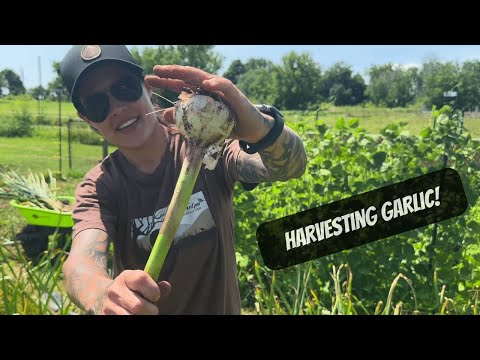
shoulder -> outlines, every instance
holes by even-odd
[[[89,171],[85,175],[80,185],[84,184],[94,184],[98,185],[100,184],[110,189],[118,180],[121,164],[121,157],[118,149],[104,159]]]

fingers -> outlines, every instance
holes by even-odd
[[[125,293],[122,297],[118,298],[116,302],[117,302],[119,306],[135,315],[158,315],[158,307],[154,304],[146,299],[136,292],[131,291]]]
[[[102,315],[134,315],[133,313],[126,309],[113,303],[108,307],[103,310]]]
[[[189,88],[195,91],[194,87],[198,87],[217,95],[225,101],[231,104],[245,99],[245,97],[230,80],[219,76],[209,74],[202,70],[190,66],[168,65],[158,65],[154,67],[154,76],[145,76],[145,82],[152,87],[167,89],[179,93],[185,88]]]
[[[127,286],[131,291],[124,293],[121,297],[117,297],[110,295],[112,302],[112,308],[106,309],[105,313],[111,312],[112,313],[122,313],[127,314],[129,313],[137,315],[158,315],[158,306],[141,296],[138,292],[133,290],[132,287],[134,287],[140,282],[134,282]],[[168,297],[171,291],[171,286],[167,281],[162,281],[155,285],[158,291],[158,297],[157,301],[161,298]]]
[[[141,295],[146,299],[151,302],[157,302],[160,298],[161,294],[158,286],[152,278],[146,273],[140,270],[136,270],[131,272],[125,279],[125,285],[131,290],[136,292]]]
[[[157,284],[159,288],[161,293],[161,297],[167,297],[170,295],[171,291],[171,284],[166,281],[162,281]]]
[[[162,78],[155,76],[150,75],[145,77],[145,82],[150,86],[157,88],[169,90],[179,93],[181,92],[183,87],[188,87],[188,83],[187,85],[183,80],[167,78]]]
[[[222,93],[222,97],[225,98],[238,97],[239,92],[235,86],[230,80],[220,77],[214,77],[206,80],[202,83],[202,88],[208,91],[217,93]]]
[[[115,314],[122,315],[158,315],[159,311],[157,304],[161,297],[168,297],[171,291],[171,286],[167,281],[162,281],[157,284],[147,273],[141,270],[128,270],[121,273],[108,288],[104,297],[98,297],[102,300],[98,307],[99,309],[98,313],[111,315]]]
[[[188,66],[170,65],[155,65],[154,68],[154,74],[161,78],[178,79],[182,80],[187,83],[197,86],[201,86],[204,81],[212,77],[213,76],[204,71],[193,67]]]

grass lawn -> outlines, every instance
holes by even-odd
[[[342,117],[346,120],[353,118],[359,118],[361,126],[367,131],[375,134],[379,133],[381,129],[391,123],[405,123],[404,130],[413,135],[418,135],[422,129],[427,126],[431,118],[431,112],[423,112],[417,109],[409,108],[396,108],[392,109],[367,106],[347,106],[341,107],[329,106],[324,108],[316,114],[315,112],[310,112],[302,114],[297,111],[284,111],[286,123],[301,121],[315,121],[316,116],[324,121],[327,125],[334,125],[338,118]],[[58,119],[59,107],[58,102],[52,101],[42,101],[39,107],[39,102],[34,100],[8,99],[9,97],[0,99],[0,120],[2,116],[9,116],[16,111],[20,111],[24,108],[33,115],[34,120],[38,119],[39,110],[43,118],[44,116],[52,125],[57,123]],[[476,113],[466,113],[464,125],[474,138],[480,138],[480,114]],[[66,101],[62,103],[62,122],[66,122],[70,118],[74,119],[78,118],[76,110],[70,102]]]
[[[338,118],[342,117],[346,120],[357,117],[360,121],[360,126],[366,129],[366,131],[375,134],[379,134],[381,129],[392,123],[400,123],[404,125],[403,130],[413,135],[419,135],[421,131],[428,126],[431,120],[431,112],[422,112],[417,110],[400,108],[396,109],[380,108],[363,108],[359,106],[351,107],[336,107],[332,106],[319,112],[307,112],[303,113],[296,111],[284,111],[285,119],[286,123],[293,122],[315,122],[317,117],[329,126],[334,126]],[[471,133],[473,138],[480,138],[480,114],[476,113],[465,113],[464,127]]]
[[[59,109],[59,103],[55,101],[42,101],[15,99],[10,98],[0,98],[0,114],[11,114],[14,112],[19,112],[25,109],[36,118],[38,113],[42,114],[45,117],[52,120],[52,122],[58,119]],[[65,121],[69,118],[78,118],[77,112],[73,105],[68,101],[63,101],[61,105],[62,117]]]
[[[49,169],[53,172],[58,172],[60,167],[59,142],[36,138],[0,138],[0,164],[4,167],[21,171],[26,171],[30,169],[34,172],[42,172]],[[102,150],[101,146],[95,145],[87,145],[76,143],[72,144],[72,172],[76,174],[84,174],[99,162],[102,158]],[[68,146],[64,143],[62,147],[62,174],[67,176],[70,172],[68,158]],[[112,152],[115,149],[109,148]]]

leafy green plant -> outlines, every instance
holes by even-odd
[[[0,314],[57,315],[76,314],[80,312],[66,295],[62,285],[62,266],[67,254],[64,249],[60,249],[54,246],[57,234],[54,234],[50,247],[36,264],[24,257],[22,250],[17,241],[3,241],[0,245]]]
[[[415,289],[415,298],[410,292],[401,291],[397,293],[398,300],[395,306],[389,304],[388,311],[408,313],[439,313],[444,302],[439,306],[438,294],[443,285],[449,285],[451,303],[447,304],[444,312],[453,311],[452,302],[459,313],[473,304],[472,293],[480,289],[480,246],[477,241],[480,228],[480,146],[462,126],[462,114],[447,107],[433,111],[430,125],[418,136],[412,136],[403,132],[400,124],[386,127],[379,135],[369,134],[361,127],[358,119],[338,118],[334,129],[321,120],[305,122],[300,132],[307,150],[308,167],[302,178],[282,183],[262,184],[249,194],[238,187],[235,199],[237,250],[241,255],[251,259],[245,269],[254,270],[254,262],[262,263],[255,237],[256,230],[261,223],[333,202],[434,171],[446,166],[457,170],[460,174],[470,207],[464,215],[458,217],[314,260],[310,275],[310,288],[326,309],[331,309],[332,300],[328,289],[330,276],[326,270],[339,263],[348,264],[356,280],[351,291],[366,309],[373,309],[390,290],[391,281],[401,273],[396,286],[404,287],[410,280]],[[297,267],[275,271],[275,283],[293,287],[297,283]],[[252,296],[251,287],[244,291],[244,303],[251,308],[259,301]],[[431,282],[436,272],[436,285]],[[378,311],[386,311],[382,304]],[[433,230],[436,225],[436,236]]]
[[[35,174],[30,171],[27,175],[20,174],[13,170],[5,172],[0,172],[0,179],[4,184],[2,189],[0,186],[0,198],[14,199],[22,204],[43,209],[62,211],[68,210],[65,205],[61,201],[57,199],[56,190],[56,180],[50,171],[48,173],[48,183],[43,174]]]
[[[2,126],[0,126],[0,136],[9,137],[31,137],[33,134],[33,118],[30,112],[24,107],[19,111],[15,110],[12,115],[6,117],[6,118],[3,122]]]

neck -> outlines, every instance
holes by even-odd
[[[121,152],[129,162],[141,171],[148,174],[152,174],[158,166],[165,153],[167,144],[167,138],[166,129],[158,122],[153,132],[145,144],[141,147],[137,149],[119,149]]]

